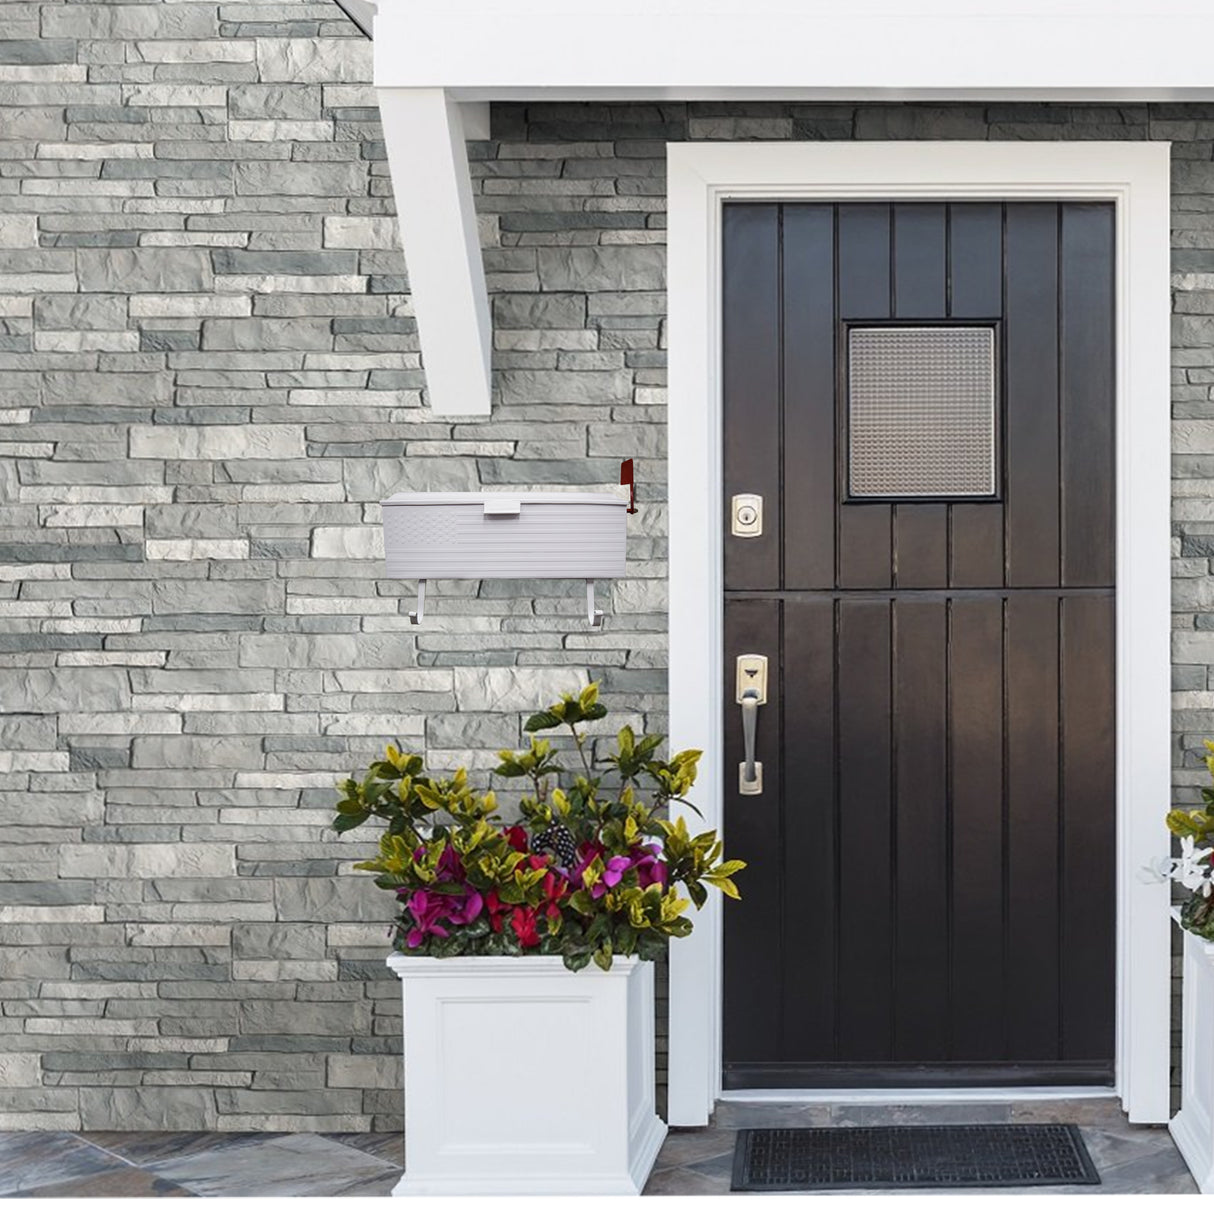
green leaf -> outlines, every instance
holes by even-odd
[[[530,716],[524,724],[524,731],[528,733],[538,732],[556,727],[563,723],[560,717],[549,711],[541,711]]]
[[[734,882],[728,878],[719,876],[714,873],[709,873],[704,875],[703,880],[708,882],[720,889],[727,896],[736,900],[740,900],[740,894]]]
[[[593,954],[593,959],[600,969],[607,971],[611,970],[612,962],[612,948],[610,938],[604,940],[602,944]]]
[[[370,815],[370,811],[366,810],[339,813],[334,820],[332,827],[337,833],[343,833],[362,825]]]

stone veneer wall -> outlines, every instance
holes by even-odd
[[[1214,733],[1214,404],[1214,106],[495,105],[492,141],[471,146],[497,331],[497,400],[491,421],[461,423],[429,417],[370,77],[370,49],[331,3],[46,3],[0,2],[0,235],[0,1128],[385,1129],[400,1125],[398,990],[382,968],[387,897],[348,869],[368,845],[326,833],[333,783],[395,736],[439,765],[487,770],[498,747],[517,745],[527,709],[590,675],[633,724],[662,729],[665,709],[664,141],[683,139],[1175,139],[1175,762],[1178,799],[1194,799],[1203,736]],[[580,585],[435,584],[422,630],[405,618],[411,586],[384,579],[376,527],[380,497],[399,488],[610,486],[626,456],[636,457],[641,512],[630,522],[630,576],[612,584],[608,626],[596,635],[578,621]]]

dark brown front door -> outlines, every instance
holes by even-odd
[[[747,859],[742,899],[725,916],[724,1076],[726,1088],[1111,1082],[1114,1048],[1114,209],[1108,203],[883,203],[727,204],[724,219],[725,827],[730,853]],[[738,655],[768,658],[766,701],[753,711],[762,790],[745,756]],[[746,493],[762,497],[759,525],[742,500]]]

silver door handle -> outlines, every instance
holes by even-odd
[[[762,763],[755,760],[757,720],[760,697],[757,689],[749,688],[742,694],[741,703],[745,759],[739,766],[739,795],[759,795],[762,791]]]

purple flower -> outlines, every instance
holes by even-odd
[[[654,884],[664,888],[668,880],[668,867],[660,858],[661,852],[660,845],[650,844],[633,850],[632,854],[637,878],[637,884],[641,889]]]
[[[475,921],[482,911],[484,903],[482,895],[471,886],[466,886],[466,893],[461,897],[452,897],[453,902],[463,901],[463,906],[449,914],[449,921],[453,924],[469,924]]]
[[[414,922],[406,937],[408,948],[418,948],[424,943],[427,936],[446,937],[450,934],[443,923],[453,926],[465,925],[473,922],[481,914],[484,904],[482,895],[470,885],[466,884],[462,894],[443,894],[420,888],[412,892],[407,901],[407,908]]]

